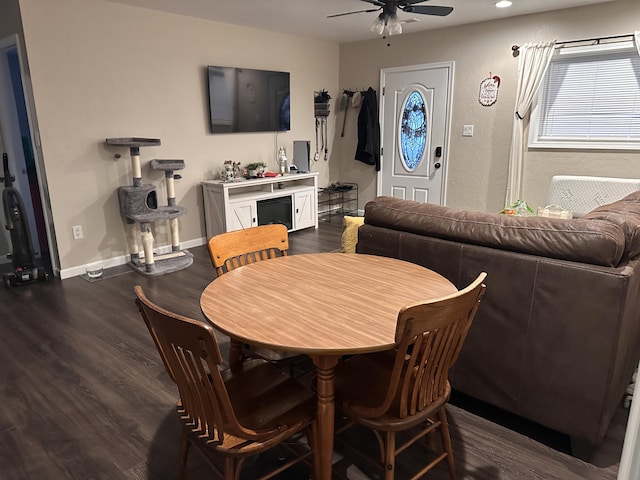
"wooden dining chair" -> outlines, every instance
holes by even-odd
[[[213,329],[210,325],[172,313],[152,303],[145,295],[141,287],[135,286],[136,303],[155,343],[168,373],[177,385],[180,397],[177,404],[177,409],[183,428],[180,449],[180,479],[185,478],[187,457],[190,446],[194,446],[211,466],[226,480],[238,480],[246,459],[277,446],[288,449],[288,458],[268,473],[260,472],[262,480],[269,479],[313,454],[316,403],[314,394],[268,362],[260,359],[249,360],[233,371],[221,369],[222,358]],[[307,435],[307,446],[291,437]],[[223,457],[223,470],[217,465]]]
[[[455,467],[445,407],[451,392],[448,374],[458,356],[484,292],[486,273],[481,273],[469,286],[456,293],[440,299],[411,304],[402,308],[398,315],[395,338],[397,346],[391,351],[353,356],[336,367],[335,388],[336,404],[348,419],[350,425],[357,424],[370,428],[377,438],[386,480],[394,480],[396,456],[420,439],[439,430],[443,449],[430,457],[430,462],[410,479],[420,478],[441,461],[446,459],[451,480],[455,480]],[[409,439],[397,444],[396,433],[412,429]],[[434,447],[435,442],[429,441],[430,447]]]
[[[245,265],[286,255],[289,247],[287,226],[280,224],[270,224],[223,233],[210,238],[208,242],[208,248],[211,260],[218,276]],[[229,353],[229,363],[233,368],[245,358],[261,358],[288,366],[290,372],[293,373],[295,364],[305,361],[306,356],[285,352],[280,352],[259,346],[244,345],[238,341],[231,339]]]
[[[208,248],[213,265],[218,275],[222,274],[244,265],[281,256],[286,256],[289,246],[287,226],[280,224],[269,224],[218,234],[210,238],[208,242]]]

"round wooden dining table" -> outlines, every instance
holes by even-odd
[[[200,300],[202,312],[215,328],[234,339],[248,344],[264,346],[274,350],[309,355],[317,369],[317,398],[318,406],[317,453],[314,461],[315,479],[330,480],[332,471],[332,465],[335,409],[334,398],[334,369],[342,356],[393,349],[397,315],[403,305],[449,295],[457,291],[454,285],[442,276],[424,267],[401,260],[371,255],[335,253],[317,253],[285,256],[251,264],[233,270],[215,279],[204,289]]]

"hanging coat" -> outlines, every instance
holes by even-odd
[[[355,155],[355,159],[370,165],[375,165],[375,171],[380,171],[380,128],[378,114],[378,105],[376,91],[370,86],[363,96],[361,108],[358,118],[358,141]]]

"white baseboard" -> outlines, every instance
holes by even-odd
[[[114,257],[97,261],[82,265],[60,270],[60,278],[63,279],[85,274],[87,269],[95,269],[99,267],[105,269],[122,265],[127,264],[130,258],[129,255],[121,255],[123,256]],[[197,239],[181,242],[181,249],[186,249],[200,246],[206,244],[206,238],[202,237]],[[171,245],[166,245],[154,248],[154,254],[159,255],[169,253],[171,252]],[[140,257],[144,259],[144,252],[140,251]]]

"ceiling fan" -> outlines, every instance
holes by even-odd
[[[444,16],[449,15],[453,10],[454,7],[417,5],[416,4],[425,2],[429,0],[360,0],[376,6],[377,8],[366,9],[331,15],[326,18],[330,18],[360,13],[368,13],[382,10],[371,26],[370,30],[375,32],[380,35],[387,33],[390,35],[402,34],[402,26],[397,14],[398,9],[404,12],[419,14],[439,16]]]

